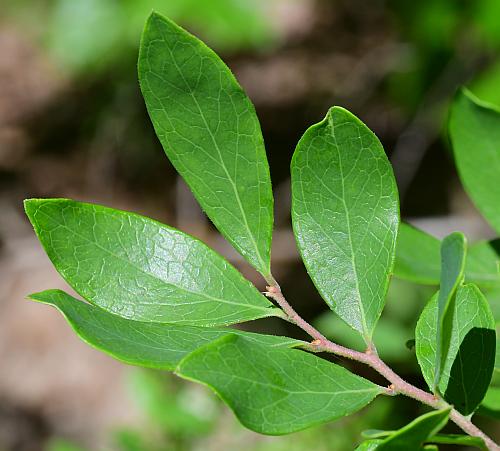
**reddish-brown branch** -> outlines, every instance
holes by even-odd
[[[408,383],[398,375],[380,359],[373,344],[366,352],[361,352],[350,349],[330,341],[315,328],[301,317],[286,300],[277,281],[272,276],[266,279],[268,285],[266,295],[274,300],[286,315],[287,320],[295,324],[307,333],[313,340],[307,349],[317,352],[329,352],[368,365],[388,380],[391,384],[388,389],[388,394],[401,394],[414,399],[436,409],[450,407],[445,401]],[[452,408],[450,415],[450,419],[469,435],[482,438],[489,450],[500,451],[500,447],[495,442],[472,423],[469,418],[465,417],[456,410]]]

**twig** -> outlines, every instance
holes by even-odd
[[[379,357],[374,346],[370,346],[364,353],[350,349],[330,341],[315,328],[301,317],[288,302],[284,296],[279,285],[273,277],[269,275],[266,279],[268,285],[266,295],[274,300],[284,312],[287,320],[299,327],[312,337],[313,341],[309,344],[309,349],[316,352],[327,352],[359,362],[366,364],[383,376],[391,383],[386,394],[401,394],[421,402],[435,409],[441,409],[451,406],[443,400],[408,383],[398,375],[384,362]],[[450,414],[450,419],[469,435],[481,438],[485,443],[488,449],[492,451],[500,451],[500,447],[489,437],[472,423],[469,418],[465,417],[452,407]]]

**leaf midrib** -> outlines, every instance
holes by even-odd
[[[221,302],[230,305],[242,306],[247,308],[268,311],[273,310],[268,307],[255,306],[251,304],[240,303],[223,299],[224,298],[218,298],[211,296],[204,292],[198,292],[189,290],[185,288],[159,278],[143,269],[132,262],[104,247],[95,241],[91,240],[85,236],[70,228],[65,224],[59,223],[59,226],[63,228],[85,240],[89,243],[94,245],[98,248],[107,253],[118,260],[122,261],[138,271],[154,280],[159,281],[167,285],[175,288],[182,292],[206,298],[211,301]],[[38,207],[37,212],[43,214],[49,218],[53,218]],[[183,305],[189,305],[192,303],[186,303]]]
[[[236,185],[231,176],[223,160],[220,148],[210,128],[196,97],[193,92],[177,62],[170,47],[167,45],[166,47],[169,52],[173,62],[185,85],[198,110],[208,132],[219,157],[220,164],[224,171],[228,179],[233,190],[234,195],[237,201],[238,206],[243,218],[246,231],[251,241],[262,269],[266,267],[252,232],[251,231],[248,222],[247,217],[242,205]],[[260,176],[258,169],[256,174]],[[260,198],[259,200],[259,209],[260,207]],[[238,246],[238,243],[234,244]]]

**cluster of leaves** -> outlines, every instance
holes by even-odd
[[[300,348],[312,349],[307,343],[286,337],[249,333],[226,326],[271,316],[289,319],[284,311],[274,305],[222,257],[192,236],[136,214],[66,199],[32,199],[25,202],[26,213],[54,266],[85,302],[57,289],[31,295],[31,299],[57,307],[84,341],[126,363],[175,372],[180,377],[205,384],[217,392],[246,427],[265,434],[285,434],[354,413],[388,390]],[[434,261],[423,254],[435,241],[420,232],[400,224],[398,192],[392,170],[379,139],[358,119],[343,108],[333,107],[324,120],[308,129],[299,142],[292,160],[292,221],[298,247],[313,282],[330,308],[362,337],[368,348],[373,349],[373,333],[384,306],[387,289],[392,273],[417,279],[419,269],[427,274]],[[153,12],[145,28],[139,56],[139,80],[153,126],[169,158],[215,226],[267,282],[271,289],[278,290],[270,265],[273,206],[271,182],[261,131],[254,107],[224,63],[207,46],[169,20]],[[429,388],[465,415],[475,412],[490,383],[495,357],[495,324],[487,301],[474,283],[464,284],[470,267],[487,278],[493,256],[485,244],[479,248],[477,265],[471,264],[473,252],[466,259],[465,238],[459,232],[446,237],[441,246],[441,263],[435,269],[441,288],[423,312],[416,331],[417,356]],[[484,133],[483,113],[494,127],[500,124],[499,115],[462,92],[457,100],[451,124],[457,154],[464,154],[472,142],[476,148],[494,151],[495,133]],[[419,447],[436,435],[451,414],[449,408],[420,418],[402,430],[371,441],[370,447],[393,449],[391,442],[405,440],[409,434]],[[494,191],[482,190],[478,197],[495,200]],[[439,440],[458,441],[463,437],[439,436]],[[428,248],[417,242],[423,236]],[[413,247],[423,256],[419,261]]]

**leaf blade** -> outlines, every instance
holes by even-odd
[[[456,163],[460,178],[466,191],[476,206],[496,231],[500,234],[500,213],[498,207],[498,200],[500,196],[500,186],[498,182],[498,174],[500,174],[500,112],[493,106],[479,100],[469,91],[463,88],[457,94],[452,105],[449,122],[449,132]]]
[[[398,451],[402,449],[420,449],[424,442],[430,438],[445,426],[448,421],[450,409],[445,409],[427,413],[417,418],[407,425],[399,430],[395,432],[385,439],[382,442],[377,448],[378,451]]]
[[[231,333],[243,336],[249,339],[271,347],[291,347],[300,345],[302,342],[284,337],[251,333],[229,328],[211,328],[185,325],[143,322],[125,319],[79,300],[60,290],[49,290],[39,293],[35,293],[29,296],[31,300],[53,306],[62,314],[78,336],[89,345],[124,363],[145,367],[172,371],[181,360],[192,351],[221,337]]]
[[[134,320],[187,324],[203,326],[223,325],[267,316],[278,315],[278,310],[230,264],[200,241],[190,236],[146,217],[97,205],[82,203],[66,199],[32,199],[25,202],[26,212],[40,240],[53,264],[66,281],[85,299],[115,314]]]
[[[399,203],[395,181],[390,164],[378,139],[360,120],[342,108],[333,107],[324,120],[308,129],[297,145],[292,161],[292,220],[297,244],[309,274],[325,301],[340,317],[361,334],[369,343],[377,320],[383,308],[390,274],[393,266],[396,239],[399,220]],[[335,265],[336,274],[330,274],[325,268]]]
[[[146,25],[141,44],[138,63],[140,85],[153,125],[168,158],[183,177],[206,213],[222,234],[253,266],[265,276],[270,275],[270,251],[273,220],[273,200],[269,170],[260,127],[254,107],[228,68],[213,51],[196,38],[163,16],[153,12]]]
[[[495,357],[495,338],[494,321],[488,303],[477,287],[471,283],[458,288],[453,309],[454,325],[450,339],[450,344],[439,382],[438,390],[446,400],[454,405],[456,409],[465,415],[472,413],[477,407],[485,395],[492,375]],[[416,332],[416,355],[424,377],[430,388],[434,387],[437,335],[436,328],[438,313],[438,298],[436,294],[425,307],[417,323]]]
[[[176,371],[179,376],[205,384],[212,388],[230,407],[244,426],[257,432],[274,435],[279,435],[300,430],[310,426],[335,419],[358,410],[370,402],[374,397],[382,392],[382,388],[349,372],[345,369],[302,351],[287,352],[292,349],[269,349],[255,343],[250,343],[242,337],[227,336],[195,351],[181,361]]]
[[[436,340],[436,364],[435,378],[433,387],[434,393],[438,386],[441,375],[441,371],[447,357],[450,343],[453,325],[453,307],[456,291],[464,279],[466,248],[466,240],[464,235],[458,232],[454,232],[443,239],[441,246],[441,280],[437,303],[438,303],[438,310]]]

